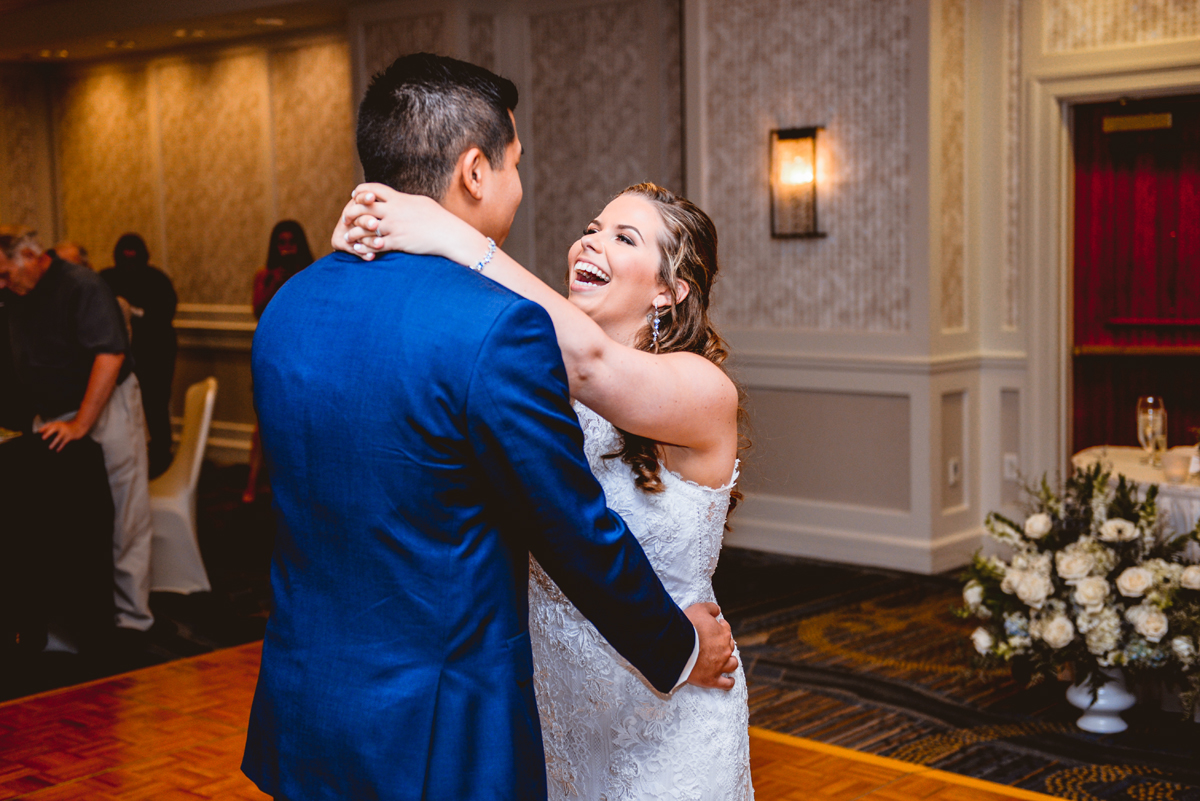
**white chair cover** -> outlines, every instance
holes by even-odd
[[[166,591],[186,594],[211,589],[198,545],[196,530],[196,489],[212,416],[217,389],[217,379],[210,377],[189,387],[186,394],[185,409],[180,442],[171,464],[166,472],[150,483],[153,530],[151,580],[151,591]]]

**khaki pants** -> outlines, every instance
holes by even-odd
[[[152,524],[148,479],[147,433],[139,382],[131,373],[113,392],[90,432],[90,437],[101,446],[115,510],[113,550],[114,554],[114,595],[118,626],[145,631],[154,623],[149,604]]]

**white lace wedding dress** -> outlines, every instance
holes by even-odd
[[[685,685],[668,697],[657,692],[615,652],[531,558],[530,625],[535,671],[535,686],[546,754],[549,798],[609,801],[676,799],[691,801],[740,801],[753,799],[749,764],[747,688],[740,664],[735,674],[736,686],[728,692]],[[604,488],[609,506],[621,515],[642,545],[662,582],[681,609],[698,602],[715,601],[710,580],[717,564],[734,475],[728,486],[715,490],[686,481],[664,469],[659,470],[666,490],[653,495],[636,489],[631,469],[622,460],[602,458],[619,447],[619,435],[611,424],[586,407],[575,404],[585,436],[585,451],[592,470]]]

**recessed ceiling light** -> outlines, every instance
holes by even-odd
[[[206,35],[206,31],[197,29],[191,32],[192,37],[198,38],[202,38]]]
[[[69,55],[69,51],[63,50],[58,51],[57,56],[60,58],[67,58]]]
[[[275,17],[269,17],[265,18],[256,18],[255,24],[262,26],[283,26],[287,23],[284,19]]]
[[[48,58],[52,56],[52,50],[44,49],[40,51],[39,55],[44,58]]]
[[[131,40],[121,41],[121,47],[125,49],[132,49],[136,46],[136,42]]]
[[[176,29],[174,32],[174,36],[177,38],[184,38],[188,35],[188,31],[185,29]]]
[[[118,48],[120,43],[116,40],[108,40],[105,44],[106,48],[113,49]]]

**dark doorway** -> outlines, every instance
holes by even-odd
[[[1160,395],[1166,402],[1169,446],[1195,444],[1200,420],[1200,95],[1079,105],[1074,108],[1075,183],[1073,365],[1073,450],[1101,444],[1137,445],[1136,406],[1139,395]]]

